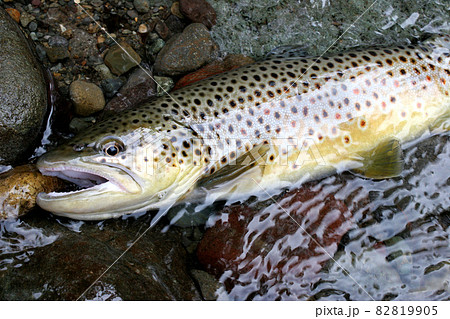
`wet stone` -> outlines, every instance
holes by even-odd
[[[174,82],[172,78],[168,77],[155,76],[154,78],[157,83],[158,83],[157,88],[157,96],[161,96],[167,94],[173,88],[174,84]]]
[[[165,41],[160,38],[158,38],[149,46],[147,48],[147,54],[149,58],[154,59],[164,46],[165,45]]]
[[[115,45],[111,47],[106,56],[104,60],[106,65],[110,68],[111,72],[117,75],[120,75],[128,71],[132,68],[136,66],[141,62],[141,58],[133,49],[129,44],[125,42],[121,42],[120,45]]]
[[[204,300],[208,301],[212,301],[217,300],[217,295],[216,291],[222,286],[218,280],[213,276],[204,271],[196,269],[194,269],[190,272],[199,285],[202,296]]]
[[[98,54],[98,51],[96,46],[96,42],[97,42],[95,37],[84,30],[77,29],[73,31],[73,36],[69,42],[69,46],[71,57],[75,59],[85,59],[90,56]]]
[[[64,185],[63,182],[55,177],[44,176],[32,165],[23,165],[25,166],[20,166],[0,175],[0,219],[13,219],[24,215],[32,210],[36,205],[36,197],[41,192],[50,192],[62,189]]]
[[[28,28],[29,30],[33,32],[37,30],[38,26],[36,22],[33,21],[29,23]]]
[[[115,77],[111,72],[107,65],[103,64],[98,64],[100,65],[96,65],[94,68],[98,73],[103,80],[116,78]]]
[[[201,296],[187,270],[188,257],[181,243],[180,235],[173,229],[163,233],[159,226],[150,230],[100,278],[99,282],[95,281],[130,245],[148,226],[149,221],[143,218],[137,220],[133,218],[127,219],[110,220],[99,223],[86,223],[60,218],[55,218],[43,212],[28,215],[20,224],[11,222],[5,226],[13,232],[20,232],[25,235],[33,236],[35,240],[33,247],[20,249],[27,244],[26,238],[19,240],[9,256],[10,263],[2,265],[0,278],[0,300],[87,300],[200,300]],[[94,282],[96,282],[84,295],[85,290]]]
[[[106,79],[101,82],[101,86],[107,98],[112,98],[119,90],[122,86],[123,86],[124,82],[122,79],[118,78],[109,78],[111,79]]]
[[[139,15],[137,11],[135,10],[128,10],[127,13],[128,16],[132,19],[138,18]]]
[[[56,36],[52,36],[48,39],[48,43],[50,47],[60,47],[67,48],[69,44],[69,41],[65,38],[61,36],[57,35]]]
[[[30,22],[34,20],[35,20],[35,18],[34,16],[30,14],[25,11],[24,10],[21,14],[20,19],[20,23],[23,27],[27,27]]]
[[[134,0],[133,2],[134,6],[138,12],[142,13],[146,13],[150,11],[150,1],[148,0]]]
[[[67,49],[63,47],[48,47],[50,48],[45,48],[46,53],[48,58],[49,58],[50,62],[55,63],[55,62],[63,60],[69,57],[69,53]]]
[[[27,159],[26,152],[30,150],[35,142],[39,132],[42,126],[47,107],[47,96],[46,85],[41,67],[30,47],[28,41],[21,32],[18,26],[3,9],[0,9],[0,41],[1,45],[0,58],[0,164],[9,164]]]
[[[70,93],[71,99],[75,108],[75,112],[79,115],[84,116],[88,116],[94,113],[101,111],[105,107],[105,102],[102,90],[97,86],[95,84],[83,81],[78,80],[73,82],[70,86]]]
[[[113,112],[115,113],[120,112],[126,109],[132,108],[145,101],[156,94],[156,84],[152,78],[152,74],[150,70],[145,70],[138,68],[131,74],[128,80],[124,86],[119,90],[119,94],[115,97],[107,104],[105,108],[105,112]]]
[[[21,15],[19,11],[13,8],[7,8],[6,10],[13,20],[18,23],[20,22],[20,17]]]
[[[71,121],[69,125],[69,127],[70,131],[76,134],[77,133],[81,132],[96,123],[96,118],[91,116],[89,117],[81,117],[83,118],[78,117],[74,117]]]
[[[180,12],[186,17],[192,21],[196,23],[201,23],[210,29],[216,24],[216,19],[217,19],[215,11],[212,7],[207,1],[203,0],[179,0],[179,6]]]
[[[218,47],[212,40],[207,28],[202,24],[195,23],[186,27],[183,33],[175,35],[170,39],[159,53],[155,62],[155,71],[160,74],[173,76],[187,73],[195,70],[212,61],[218,57]]]
[[[252,285],[252,278],[256,282],[268,280],[270,287],[296,278],[292,287],[294,295],[298,295],[297,287],[307,283],[313,283],[319,279],[318,274],[327,260],[336,252],[339,242],[344,235],[354,224],[352,218],[353,214],[342,200],[336,199],[333,194],[328,194],[325,198],[314,188],[314,184],[306,184],[300,189],[288,192],[276,200],[284,208],[282,209],[270,199],[265,206],[262,202],[260,208],[237,205],[226,207],[213,226],[207,230],[197,249],[198,260],[208,272],[218,277],[227,272],[227,289],[232,289],[235,284]],[[255,284],[253,294],[263,294]],[[283,256],[283,258],[273,258],[273,256]],[[314,233],[314,239],[309,235]],[[261,262],[254,263],[254,259]]]

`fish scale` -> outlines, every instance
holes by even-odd
[[[44,173],[62,158],[77,165],[77,159],[88,158],[97,163],[114,165],[126,172],[135,174],[143,191],[135,197],[135,202],[141,202],[139,209],[157,208],[187,198],[200,180],[201,186],[210,179],[226,182],[229,188],[222,187],[223,197],[229,196],[231,189],[240,194],[253,195],[258,189],[282,187],[306,177],[311,178],[330,172],[341,166],[347,169],[380,143],[389,139],[404,141],[415,138],[443,118],[448,118],[450,111],[449,83],[450,79],[449,60],[450,39],[443,34],[418,45],[358,50],[317,58],[295,57],[275,57],[212,77],[176,91],[102,122],[58,150],[45,156],[38,164]],[[119,154],[111,156],[105,153],[106,138],[123,145]],[[123,203],[120,212],[73,216],[96,219],[100,216],[117,216],[127,210]],[[50,200],[41,202],[44,208],[59,213],[61,205],[54,209]],[[237,177],[234,183],[230,183],[227,175]],[[123,177],[118,183],[126,183],[131,178]],[[239,177],[246,171],[246,178]]]

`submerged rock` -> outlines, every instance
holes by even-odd
[[[55,177],[44,176],[32,165],[26,165],[17,167],[3,174],[0,174],[0,219],[16,218],[26,214],[36,206],[36,196],[41,192],[49,192],[59,190],[64,186],[63,182]]]
[[[235,285],[248,286],[249,294],[262,296],[273,287],[277,287],[276,292],[268,293],[275,300],[278,294],[291,294],[298,295],[302,286],[311,284],[319,279],[318,274],[325,262],[333,256],[343,235],[353,226],[352,215],[343,201],[335,198],[333,194],[323,194],[311,185],[305,185],[302,188],[286,193],[275,203],[270,199],[267,205],[259,204],[262,208],[237,205],[225,208],[213,226],[207,230],[197,249],[197,255],[200,263],[211,273],[219,277],[224,273],[227,289],[232,290]],[[280,285],[290,287],[283,290],[277,290]]]
[[[0,164],[8,164],[24,160],[25,154],[34,144],[42,126],[47,107],[47,96],[46,85],[41,67],[33,53],[32,48],[16,24],[4,10],[0,8],[0,126]]]
[[[123,252],[148,228],[147,219],[110,220],[100,223],[87,223],[63,219],[49,220],[48,215],[38,214],[22,220],[22,225],[7,225],[9,229],[26,234],[31,229],[37,241],[45,235],[46,240],[40,240],[44,243],[34,243],[33,248],[28,248],[24,258],[22,253],[10,254],[10,262],[3,265],[0,275],[0,300],[89,300],[200,300],[201,297],[187,269],[188,257],[181,243],[180,235],[174,229],[162,234],[160,226],[149,230],[122,256]],[[22,240],[15,246],[24,246],[27,244]],[[108,271],[96,282],[97,278],[108,269]]]
[[[203,24],[195,23],[188,26],[184,29],[183,33],[175,35],[170,39],[159,53],[155,62],[155,72],[160,74],[172,76],[185,74],[193,71],[216,59],[218,55],[218,46],[212,40],[208,30]]]

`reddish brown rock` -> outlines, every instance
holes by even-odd
[[[214,62],[200,69],[181,78],[175,85],[174,90],[178,89],[214,75],[218,74],[238,68],[248,64],[254,63],[254,60],[251,58],[243,55],[237,54],[231,54],[226,56],[224,60]]]
[[[20,21],[20,17],[21,15],[19,11],[13,8],[9,8],[5,9],[7,12],[15,22],[19,23]]]
[[[311,283],[317,281],[317,274],[325,263],[337,251],[338,245],[342,237],[353,225],[352,216],[344,202],[335,198],[333,194],[326,193],[321,189],[313,191],[311,185],[306,185],[300,189],[288,192],[281,199],[277,200],[277,204],[269,202],[269,206],[259,210],[240,206],[233,206],[225,208],[219,221],[212,227],[207,230],[197,249],[198,260],[209,272],[219,277],[226,272],[227,276],[226,285],[230,291],[237,282],[243,286],[256,282],[270,282],[269,288],[281,283],[295,281]]]
[[[182,15],[186,16],[190,20],[194,22],[203,24],[210,29],[216,24],[216,13],[212,7],[207,1],[203,0],[179,0],[179,9]]]

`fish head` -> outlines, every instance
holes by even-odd
[[[116,120],[101,122],[87,132],[76,137],[72,140],[56,149],[45,154],[39,159],[37,165],[41,173],[65,179],[79,186],[77,191],[42,193],[38,195],[37,202],[40,207],[57,215],[84,220],[100,220],[162,207],[173,204],[191,188],[201,170],[200,161],[192,161],[193,147],[196,143],[191,129],[173,124],[169,130],[158,127],[121,122],[122,128]]]

